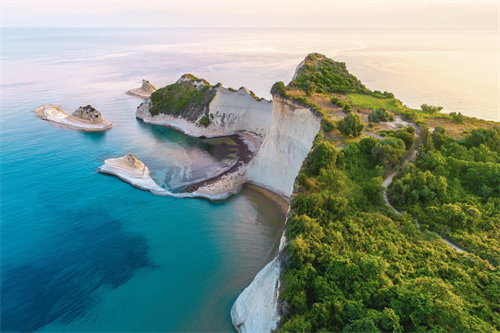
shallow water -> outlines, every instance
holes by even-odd
[[[214,168],[221,170],[229,163],[226,153],[234,148],[227,138],[213,141],[190,138],[170,129],[146,124],[135,118],[135,111],[141,100],[124,94],[128,89],[140,87],[143,77],[159,87],[173,82],[184,73],[189,72],[214,84],[220,81],[226,87],[246,86],[260,96],[268,98],[271,85],[278,80],[289,82],[297,65],[308,52],[317,51],[341,61],[371,89],[392,91],[409,106],[430,103],[443,105],[445,109],[488,119],[498,119],[498,68],[495,32],[404,32],[348,30],[143,29],[2,29],[3,45],[1,143],[1,257],[2,331],[233,331],[228,311],[238,295],[276,254],[285,218],[276,206],[258,193],[247,190],[223,202],[158,196],[135,188],[115,177],[98,174],[95,170],[107,159],[132,153],[151,168],[153,177],[159,184],[178,190],[191,181],[202,179]],[[44,103],[58,103],[67,113],[89,103],[115,126],[106,133],[85,133],[58,128],[36,117],[33,110]]]

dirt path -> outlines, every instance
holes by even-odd
[[[382,185],[386,188],[386,190],[384,194],[384,199],[387,205],[391,207],[398,215],[402,215],[399,211],[394,208],[389,201],[387,195],[387,189],[392,182],[393,178],[397,173],[399,171],[396,171],[392,173],[383,181]],[[405,160],[408,161],[413,161],[416,159],[416,155],[420,147],[421,143],[418,143],[418,147],[416,142],[414,147],[409,151],[406,153]],[[448,245],[453,248],[459,252],[465,252],[463,249],[457,246],[445,239],[440,236],[440,239]],[[419,225],[418,220],[416,223],[418,228],[420,228],[420,223]],[[419,128],[417,133],[421,132],[420,131]]]

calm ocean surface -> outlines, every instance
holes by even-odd
[[[186,72],[229,87],[246,86],[260,96],[270,98],[270,86],[277,81],[289,82],[298,63],[310,52],[319,52],[347,64],[349,70],[371,89],[391,91],[408,106],[416,107],[423,103],[443,105],[446,110],[498,121],[498,50],[497,32],[317,30],[172,29],[3,29],[2,40],[1,194],[1,331],[151,331],[234,331],[228,314],[233,302],[260,269],[275,256],[284,224],[284,216],[273,203],[249,189],[223,202],[157,196],[135,188],[114,177],[97,174],[96,169],[107,159],[132,153],[149,166],[156,181],[176,189],[203,177],[211,170],[225,167],[229,161],[219,153],[228,149],[232,143],[224,140],[202,140],[190,138],[170,129],[145,124],[135,118],[135,111],[141,100],[125,95],[126,90],[139,87],[144,77],[158,88],[173,82]],[[90,103],[115,125],[109,132],[97,134],[61,129],[37,118],[32,110],[45,103],[56,103],[69,113]]]

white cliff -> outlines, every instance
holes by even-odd
[[[276,193],[287,199],[291,197],[293,190],[293,185],[304,160],[312,147],[315,137],[320,129],[321,115],[316,114],[308,107],[277,95],[273,95],[273,111],[271,127],[269,133],[264,141],[258,154],[248,166],[246,172],[246,176],[249,183],[263,187]]]
[[[132,89],[126,92],[129,95],[143,99],[146,99],[150,97],[152,93],[156,91],[157,89],[151,84],[147,81],[143,79],[142,81],[142,85],[140,88]]]
[[[279,317],[277,309],[278,285],[280,270],[280,265],[277,256],[259,272],[251,283],[239,296],[233,305],[231,312],[232,323],[239,333],[270,332],[276,329]]]
[[[243,131],[254,133],[257,137],[264,138],[268,131],[271,123],[272,115],[272,102],[262,99],[257,99],[245,88],[241,88],[237,91],[232,91],[220,86],[216,88],[215,95],[208,107],[208,116],[210,119],[210,124],[206,127],[199,124],[199,120],[206,115],[203,113],[197,121],[190,121],[180,116],[176,116],[168,114],[151,115],[151,100],[149,100],[139,106],[136,113],[136,117],[147,123],[171,127],[181,131],[188,135],[196,137],[204,136],[209,137],[225,136],[237,133]],[[192,84],[198,84],[194,80]]]
[[[71,115],[65,113],[62,109],[57,106],[47,104],[37,108],[34,111],[41,119],[49,121],[50,123],[63,128],[79,130],[89,132],[109,130],[113,125],[109,122],[105,120],[101,113],[89,105],[78,109]]]

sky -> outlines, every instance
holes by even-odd
[[[266,26],[283,27],[296,25],[305,26],[316,26],[395,25],[417,25],[426,26],[433,24],[439,26],[456,25],[488,27],[498,27],[499,1],[385,1],[370,0],[360,1],[266,1],[262,0],[244,1],[213,1],[207,0],[183,1],[97,1],[93,0],[83,1],[60,0],[56,1],[33,0],[27,1],[20,0],[10,1],[1,0],[2,26],[139,26]]]

